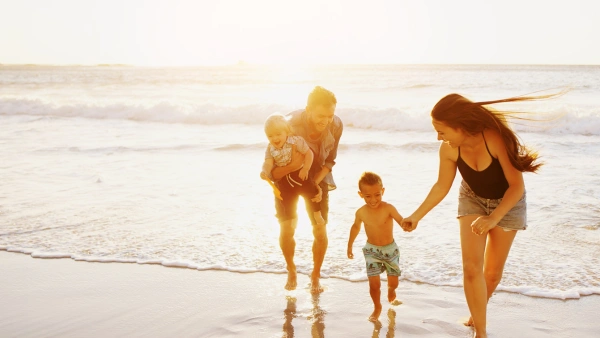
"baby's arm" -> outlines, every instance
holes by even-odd
[[[353,244],[354,241],[358,234],[359,234],[362,222],[360,218],[359,213],[360,209],[356,212],[355,216],[355,220],[350,230],[350,232],[347,249],[347,255],[349,259],[353,259],[354,258],[352,250]]]
[[[299,173],[299,177],[303,180],[306,180],[308,177],[308,173],[312,165],[314,157],[312,150],[308,149],[308,150],[304,155],[304,159],[303,166]]]
[[[273,158],[266,158],[263,164],[262,168],[262,172],[260,173],[260,177],[265,180],[269,180],[273,181],[273,177],[271,176],[271,172],[273,168],[274,164],[274,162]]]

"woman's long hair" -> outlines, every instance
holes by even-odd
[[[450,94],[441,99],[434,107],[431,113],[431,117],[435,120],[441,122],[454,129],[461,129],[470,134],[475,135],[480,133],[486,129],[492,129],[499,132],[506,146],[507,151],[511,164],[518,170],[522,172],[536,172],[543,163],[539,162],[539,157],[537,152],[530,149],[523,145],[516,134],[507,124],[507,117],[513,117],[518,112],[496,111],[485,106],[501,103],[524,101],[540,100],[555,97],[563,94],[567,91],[565,90],[558,93],[546,95],[534,96],[522,96],[492,101],[478,102],[473,102],[466,98],[458,94]],[[525,118],[517,117],[517,118],[528,120]]]

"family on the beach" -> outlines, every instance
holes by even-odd
[[[486,337],[487,303],[501,279],[505,263],[517,231],[526,229],[526,195],[522,172],[534,172],[542,165],[537,159],[537,153],[525,147],[506,122],[512,112],[492,110],[490,104],[545,99],[556,95],[524,96],[485,102],[474,102],[458,94],[451,94],[442,98],[431,110],[431,121],[438,140],[443,141],[439,148],[439,170],[438,179],[423,202],[410,216],[403,218],[394,206],[382,200],[385,189],[381,179],[376,173],[364,172],[358,181],[359,195],[366,203],[356,211],[354,224],[350,228],[347,252],[348,258],[353,259],[353,243],[364,223],[367,242],[363,248],[371,296],[375,308],[369,319],[376,322],[382,310],[380,299],[380,273],[387,271],[388,300],[393,306],[402,303],[395,297],[401,272],[399,268],[400,251],[393,238],[393,220],[405,231],[413,231],[424,216],[443,200],[451,188],[458,168],[462,178],[459,194],[458,211],[464,280],[464,292],[471,316],[465,325],[474,326],[475,337]],[[264,128],[269,143],[260,177],[274,183],[276,215],[280,224],[280,246],[285,260],[288,273],[285,289],[292,290],[297,286],[296,267],[294,263],[295,242],[294,237],[297,221],[297,204],[299,196],[303,196],[312,226],[314,239],[312,248],[314,268],[310,277],[312,292],[321,292],[320,273],[328,244],[326,228],[329,206],[328,192],[336,188],[332,174],[343,129],[342,121],[335,113],[337,99],[331,91],[318,86],[309,94],[306,108],[286,115],[274,114],[267,118]]]

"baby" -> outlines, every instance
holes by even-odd
[[[302,168],[287,175],[274,183],[281,192],[281,200],[276,200],[276,203],[283,203],[283,215],[278,215],[280,222],[289,221],[295,217],[294,213],[296,204],[299,196],[303,196],[318,225],[324,225],[325,222],[321,214],[321,209],[319,201],[311,201],[319,193],[317,185],[309,177],[309,171],[312,165],[314,155],[306,142],[302,137],[293,135],[288,122],[282,114],[272,114],[266,119],[264,129],[269,142],[265,155],[265,158],[260,176],[264,180],[274,181],[271,172],[274,166],[285,166],[291,162],[293,153],[298,152],[304,155],[304,160]]]

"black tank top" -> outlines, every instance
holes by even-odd
[[[462,177],[466,182],[475,194],[481,197],[491,199],[498,199],[503,197],[508,187],[508,183],[503,172],[502,168],[498,159],[493,157],[490,152],[482,132],[486,149],[492,160],[491,164],[485,169],[481,171],[476,171],[466,164],[460,155],[460,146],[458,149],[459,152],[457,162],[457,166]]]

